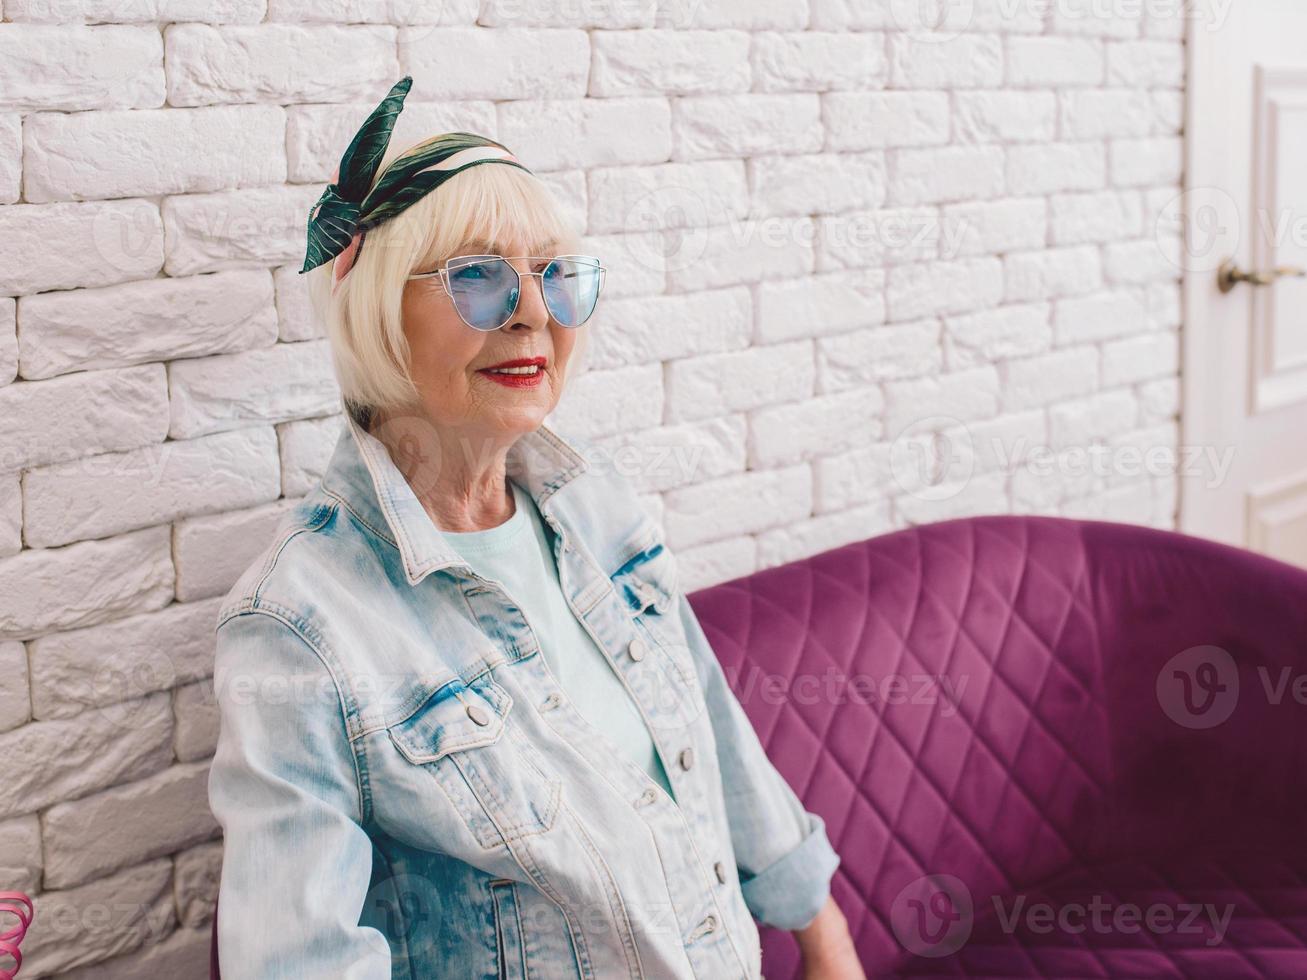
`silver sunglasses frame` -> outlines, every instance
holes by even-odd
[[[606,268],[597,256],[574,253],[552,256],[529,255],[525,256],[505,256],[487,253],[483,254],[456,256],[447,260],[444,267],[429,272],[410,274],[405,278],[412,280],[437,277],[454,306],[455,311],[466,325],[481,332],[489,332],[500,329],[511,320],[521,302],[523,290],[522,280],[526,277],[539,277],[542,300],[544,300],[544,277],[550,266],[539,272],[523,272],[512,266],[510,260],[523,259],[548,259],[550,264],[559,259],[583,259],[592,261],[600,275],[595,308],[598,309],[598,297],[602,292],[606,277]],[[476,262],[488,259],[503,259],[518,276],[518,294],[517,303],[502,323],[494,327],[479,327],[467,322],[457,307],[448,278],[452,266],[454,271]],[[594,314],[593,309],[586,319],[575,325],[558,324],[567,329],[576,329],[588,322]]]

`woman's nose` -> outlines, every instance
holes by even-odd
[[[550,315],[544,301],[543,290],[544,282],[542,274],[528,274],[527,270],[519,269],[520,278],[518,304],[513,314],[503,329],[543,328],[548,326]]]

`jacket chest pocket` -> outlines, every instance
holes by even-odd
[[[660,723],[677,727],[691,723],[707,708],[696,668],[679,615],[680,596],[675,558],[663,543],[655,538],[651,544],[628,559],[610,576],[617,594],[632,624],[633,638],[643,644],[638,651],[642,656],[634,675],[640,678]]]
[[[467,686],[457,679],[439,687],[410,715],[387,729],[392,743],[409,763],[422,767],[437,781],[482,847],[491,848],[552,829],[561,801],[561,779],[553,776],[537,747],[511,721],[512,696],[487,674]]]

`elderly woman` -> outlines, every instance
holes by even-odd
[[[626,479],[603,468],[585,443],[544,425],[578,360],[605,275],[600,259],[578,253],[577,236],[542,183],[497,142],[465,132],[434,137],[388,158],[384,150],[412,79],[402,79],[363,125],[309,220],[310,289],[331,338],[346,420],[325,474],[227,596],[218,617],[215,682],[222,727],[208,785],[212,807],[226,833],[216,937],[222,973],[229,978],[760,978],[759,922],[797,932],[807,977],[862,977],[844,920],[828,889],[837,862],[820,817],[806,811],[766,757],[677,582],[675,559]]]

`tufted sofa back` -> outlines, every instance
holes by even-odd
[[[1140,526],[1049,517],[994,516],[960,519],[898,531],[699,591],[688,597],[735,690],[774,762],[811,809],[822,814],[842,862],[833,884],[869,974],[890,970],[903,954],[890,923],[905,895],[926,875],[954,875],[976,896],[995,895],[1107,859],[1166,851],[1236,835],[1290,840],[1302,824],[1307,758],[1300,735],[1307,706],[1292,704],[1293,678],[1307,676],[1307,571],[1202,539]],[[765,931],[764,970],[768,980],[796,976],[796,949],[789,935]]]

